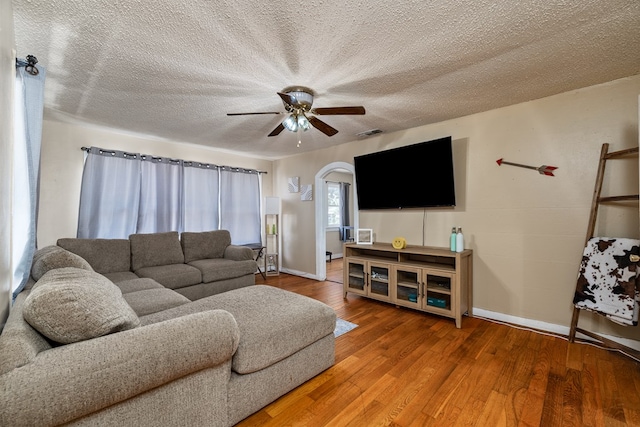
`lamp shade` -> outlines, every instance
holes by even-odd
[[[306,116],[302,115],[300,115],[297,120],[298,124],[298,128],[301,129],[306,132],[310,129],[311,125],[309,121]]]
[[[280,198],[278,197],[265,197],[265,205],[264,203],[265,208],[264,213],[267,215],[271,215],[280,214]]]
[[[295,132],[298,130],[298,122],[296,116],[292,114],[292,115],[288,116],[282,123],[285,128],[290,131]]]

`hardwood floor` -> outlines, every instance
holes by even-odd
[[[623,355],[584,344],[570,344],[564,339],[464,316],[462,329],[456,329],[452,320],[397,307],[352,295],[343,300],[342,284],[330,281],[321,282],[283,274],[276,277],[268,277],[266,283],[320,300],[334,308],[338,316],[360,326],[336,339],[336,364],[332,367],[243,421],[237,426],[436,426],[640,426],[640,363]],[[327,263],[327,277],[342,282],[342,259]],[[257,283],[266,282],[258,274]]]

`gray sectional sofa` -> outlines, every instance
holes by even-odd
[[[17,297],[0,338],[0,425],[25,426],[81,425],[192,426],[231,426],[333,365],[335,356],[333,332],[336,320],[335,311],[321,302],[273,287],[261,285],[236,287],[244,282],[217,272],[215,267],[236,271],[223,260],[242,258],[243,249],[226,246],[198,247],[213,236],[199,233],[187,237],[183,232],[181,246],[184,258],[182,265],[166,243],[170,240],[175,250],[175,236],[130,237],[130,270],[126,269],[127,240],[89,242],[76,239],[60,239],[59,245],[40,249],[34,257],[31,282]],[[197,284],[193,268],[202,276]],[[224,258],[207,257],[223,253]]]
[[[192,300],[201,298],[234,289],[255,284],[256,263],[253,259],[253,251],[247,247],[232,245],[230,234],[226,229],[206,232],[184,232],[180,235],[176,232],[141,234],[133,234],[127,239],[88,239],[66,238],[58,239],[57,245],[87,260],[96,272],[101,273],[114,282],[120,282],[141,277],[152,279],[164,286]]]

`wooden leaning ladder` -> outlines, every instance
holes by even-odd
[[[607,160],[616,159],[633,155],[638,155],[639,151],[638,147],[612,152],[608,152],[609,144],[605,142],[602,146],[596,179],[586,239],[585,246],[594,235],[596,226],[599,204],[639,200],[639,194],[625,195],[602,197],[601,193],[606,163]],[[574,306],[569,337],[569,342],[575,342],[576,332],[579,332],[597,341],[606,347],[618,350],[640,360],[640,351],[608,339],[590,331],[578,327],[578,322],[581,309]]]

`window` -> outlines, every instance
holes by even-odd
[[[340,183],[327,182],[327,228],[337,228],[341,226],[341,217],[340,194]]]
[[[224,229],[231,233],[232,242],[238,245],[261,242],[260,209],[260,179],[258,171],[203,164],[186,161],[90,147],[87,153],[81,188],[79,221],[77,238],[115,238],[126,239],[130,234],[175,231],[197,232]]]

